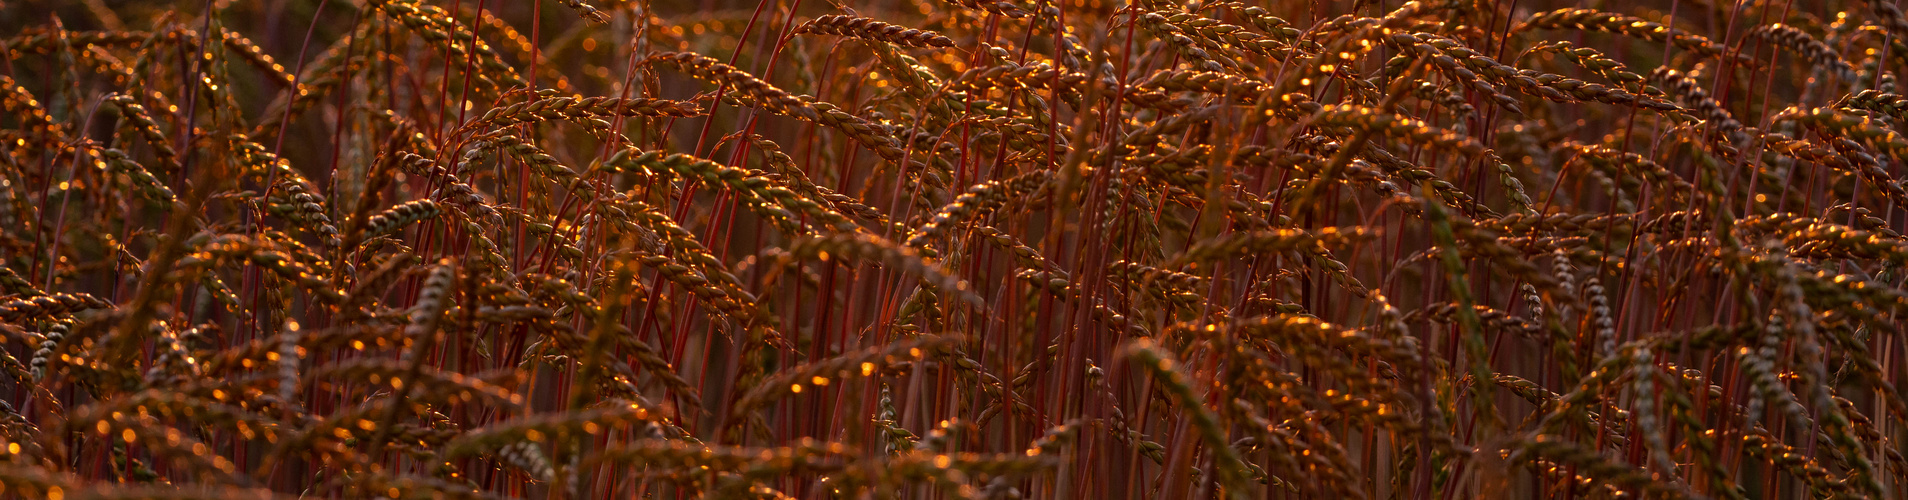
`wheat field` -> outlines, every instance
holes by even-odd
[[[1890,0],[1403,1],[915,0],[888,1],[588,0],[0,0],[0,498],[563,498],[1035,499],[1908,498],[1903,320],[1908,310],[1908,91],[1908,16]]]

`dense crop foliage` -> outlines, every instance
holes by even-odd
[[[288,0],[0,1],[0,496],[31,498],[1399,498],[1899,498],[1907,483],[1902,314],[1908,312],[1907,98],[1896,87],[1908,60],[1908,16],[1888,1],[1528,1],[1192,2],[1087,0],[717,1]]]

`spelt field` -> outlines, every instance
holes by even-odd
[[[1906,498],[1904,321],[1908,308],[1908,91],[1908,16],[1890,1],[1794,0],[1206,2],[1083,0],[723,1],[625,0],[0,0],[0,498],[564,498],[1035,499]]]

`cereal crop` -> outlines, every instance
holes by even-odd
[[[1908,405],[1895,382],[1908,380],[1908,171],[1908,16],[1891,1],[1204,0],[555,0],[0,0],[0,498],[564,498],[1033,499],[1904,498],[1908,493]]]

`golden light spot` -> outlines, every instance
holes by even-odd
[[[872,362],[864,362],[860,364],[861,370],[863,376],[870,376],[874,373],[875,366]]]
[[[818,386],[826,386],[829,384],[829,380],[820,376],[816,376],[811,379],[812,384]]]
[[[792,393],[801,393],[803,389],[802,385],[798,384],[791,384],[790,389]]]

